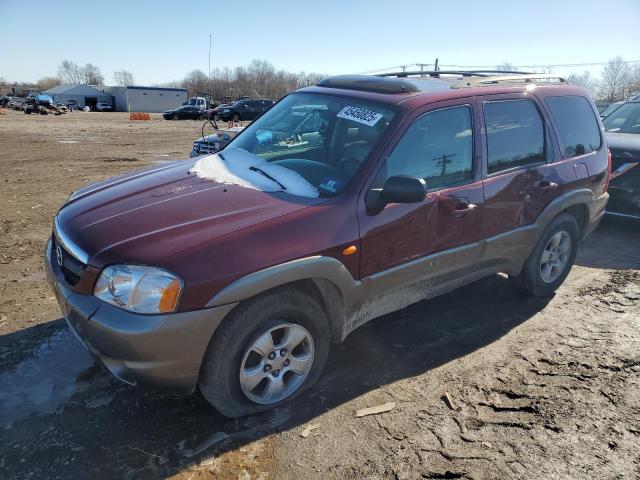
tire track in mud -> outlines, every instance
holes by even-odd
[[[319,470],[333,472],[330,478],[412,479],[469,478],[636,478],[640,471],[640,457],[637,449],[640,439],[640,323],[640,272],[620,270],[603,275],[586,286],[563,288],[556,300],[517,331],[506,347],[498,357],[488,349],[454,361],[441,369],[384,386],[363,396],[372,404],[394,399],[399,403],[396,409],[378,417],[358,422],[348,416],[348,409],[328,413],[313,421],[344,426],[340,432],[333,428],[330,433],[344,441],[345,432],[355,431],[348,438],[354,445],[341,454],[331,449],[331,436],[318,435],[312,450],[326,455],[316,460]],[[455,401],[458,410],[450,409],[440,398],[445,390]],[[285,450],[292,451],[291,437],[278,439]],[[295,443],[295,449],[311,456],[307,444]],[[284,476],[295,479],[295,466],[294,471]]]

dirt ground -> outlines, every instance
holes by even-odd
[[[122,385],[100,369],[65,327],[53,295],[46,284],[41,259],[54,212],[72,190],[89,182],[172,159],[187,157],[193,139],[200,135],[201,122],[173,121],[129,122],[126,114],[74,113],[59,117],[39,117],[12,112],[0,116],[0,189],[2,233],[0,247],[0,479],[61,478],[299,479],[303,478],[372,479],[498,479],[515,478],[576,479],[640,479],[640,225],[607,221],[583,243],[570,277],[552,299],[525,299],[515,294],[504,276],[496,275],[459,290],[378,319],[354,332],[342,345],[334,347],[323,377],[307,394],[284,408],[235,422],[217,414],[198,394],[184,400]],[[396,406],[386,413],[357,418],[355,410],[391,402]]]

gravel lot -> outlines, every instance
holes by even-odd
[[[184,400],[119,384],[97,367],[65,327],[54,298],[45,281],[41,258],[54,212],[72,190],[89,182],[172,159],[187,157],[193,139],[200,135],[201,121],[168,122],[157,116],[150,122],[129,122],[126,113],[74,113],[58,117],[39,117],[10,112],[0,116],[0,198],[2,202],[0,248],[0,478],[264,478],[279,479],[322,478],[357,479],[471,478],[640,479],[640,224],[606,221],[581,247],[576,266],[555,297],[543,300],[521,298],[512,291],[506,278],[498,275],[371,322],[334,349],[322,380],[304,397],[276,411],[235,422],[221,417],[198,394]],[[355,410],[392,402],[396,407],[385,413],[357,418]]]

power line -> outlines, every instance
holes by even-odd
[[[603,62],[566,63],[564,64],[547,64],[525,65],[512,65],[513,68],[533,69],[538,68],[569,68],[576,67],[603,66],[609,64],[608,60]],[[495,69],[497,65],[470,65],[448,64],[439,64],[439,67],[450,68],[473,69]],[[385,67],[357,73],[360,74],[371,74],[382,73],[391,70],[407,69],[408,65],[396,65],[398,66]],[[640,60],[633,60],[631,61],[624,61],[621,63],[630,64],[640,63]],[[417,66],[426,66],[432,64],[418,63],[413,64]]]

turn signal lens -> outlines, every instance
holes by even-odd
[[[173,279],[170,284],[165,287],[162,293],[158,306],[159,311],[165,313],[172,312],[176,309],[178,300],[181,292],[181,284],[177,279]]]
[[[343,249],[342,254],[346,256],[356,253],[357,249],[357,248],[354,244]]]

